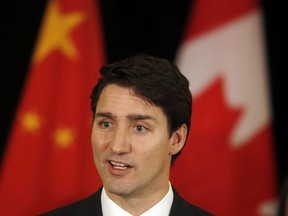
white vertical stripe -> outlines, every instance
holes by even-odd
[[[194,40],[184,43],[177,54],[176,63],[180,69],[189,79],[193,96],[196,97],[207,88],[216,77],[222,77],[225,82],[225,100],[231,106],[240,107],[244,112],[230,137],[231,141],[235,147],[239,146],[251,138],[270,121],[270,112],[269,95],[266,76],[267,76],[266,67],[267,69],[262,28],[262,17],[261,12],[256,11],[232,22],[222,27],[208,33]]]

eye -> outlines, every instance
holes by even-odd
[[[113,126],[112,123],[104,121],[100,122],[99,123],[100,127],[104,129],[107,129],[112,127]]]
[[[134,130],[138,133],[143,133],[148,131],[149,130],[145,127],[141,125],[138,125],[134,127]]]

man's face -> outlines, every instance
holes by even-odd
[[[135,95],[130,89],[111,84],[105,87],[101,94],[96,108],[95,117],[92,130],[92,144],[95,164],[101,177],[108,196],[113,197],[121,196],[122,197],[138,197],[151,195],[159,190],[167,189],[169,176],[171,156],[171,148],[175,139],[173,136],[169,137],[168,130],[167,119],[163,112],[159,107],[152,105]]]

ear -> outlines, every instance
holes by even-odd
[[[187,133],[188,133],[186,124],[182,124],[176,131],[174,131],[170,139],[170,152],[169,150],[170,155],[174,155],[178,153],[183,147],[185,143],[186,139],[186,137]]]

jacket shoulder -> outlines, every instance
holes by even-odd
[[[85,215],[86,216],[93,215],[102,216],[102,211],[100,199],[101,194],[101,190],[100,190],[95,193],[85,198],[67,205],[60,207],[44,213],[43,213],[38,216],[81,216]]]

